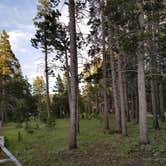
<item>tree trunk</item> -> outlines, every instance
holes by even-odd
[[[77,124],[76,129],[77,133],[80,134],[80,123],[79,125],[80,118],[79,111],[80,113],[79,106],[79,88],[77,88],[77,110],[76,123]]]
[[[151,83],[151,91],[152,101],[152,105],[153,119],[153,128],[155,129],[159,129],[159,125],[157,111],[157,99],[158,101],[156,92],[157,90],[157,80],[154,78],[152,78]]]
[[[78,97],[77,94],[78,90],[78,84],[77,86],[78,81],[77,74],[77,64],[78,66],[77,57],[77,53],[76,36],[76,32],[75,15],[75,1],[73,0],[69,0],[69,17],[70,21],[69,24],[70,42],[70,64],[71,74],[71,78],[70,82],[71,88],[70,113],[70,136],[69,145],[69,149],[72,149],[77,148],[77,111],[77,102]]]
[[[121,62],[122,64],[121,57],[122,59],[121,55],[119,55],[118,60],[118,82],[120,97],[120,101],[121,117],[122,133],[125,137],[127,134],[126,120],[125,111],[125,100],[124,95],[123,80],[122,70],[122,66]]]
[[[151,92],[152,104],[153,120],[153,128],[155,129],[159,129],[158,114],[157,116],[158,112],[157,110],[158,106],[158,91],[157,76],[156,77],[157,71],[157,66],[156,62],[157,58],[156,60],[157,54],[157,46],[155,42],[156,39],[155,34],[156,36],[156,31],[157,31],[155,23],[153,22],[151,26],[150,27],[150,31],[152,35],[152,38],[150,40],[151,52],[150,50],[151,64],[151,72],[152,76],[151,81]],[[154,14],[152,11],[152,18],[154,18]]]
[[[108,89],[107,84],[107,60],[106,56],[105,43],[105,28],[106,28],[105,24],[104,11],[105,5],[104,0],[102,0],[101,3],[101,10],[102,26],[102,48],[103,64],[103,85],[104,101],[104,129],[109,129],[109,120],[108,105],[108,98],[107,93]]]
[[[68,62],[68,57],[66,45],[64,43],[65,49],[65,62],[66,70],[67,84],[68,98],[69,107],[70,109],[70,105],[71,93],[71,88],[70,81],[70,77],[69,72],[70,74],[70,68]]]
[[[123,83],[124,97],[125,111],[127,117],[127,121],[130,122],[130,113],[128,105],[128,97],[127,92],[128,94],[127,89],[127,83],[126,76],[127,78],[126,73],[126,67],[127,57],[126,59],[127,56],[124,52],[124,50],[122,56],[123,54],[123,62],[124,66],[123,64],[124,68],[123,66],[123,72],[122,77],[123,75],[122,80],[123,78]]]
[[[146,144],[148,143],[147,130],[147,105],[146,101],[145,86],[145,82],[144,65],[144,58],[143,53],[139,50],[142,49],[142,42],[139,43],[140,47],[138,49],[138,56],[137,54],[138,58],[138,86],[139,102],[139,125],[140,139],[140,143],[142,144]]]
[[[46,94],[47,106],[48,118],[50,118],[50,111],[51,113],[50,106],[50,102],[49,87],[49,78],[48,74],[49,76],[48,71],[49,73],[48,64],[48,51],[46,39],[47,39],[46,34],[46,30],[45,33],[45,71],[46,85]]]
[[[135,121],[136,118],[135,109],[135,97],[132,91],[131,94],[131,107],[132,117]]]
[[[116,86],[116,77],[115,64],[114,60],[113,53],[111,50],[111,40],[109,41],[110,59],[111,68],[112,78],[112,82],[113,98],[113,102],[115,110],[115,115],[116,127],[116,131],[119,133],[121,133],[122,129],[121,128],[121,117],[120,110],[118,104],[118,100],[117,98],[118,94]],[[111,36],[110,37],[111,39]]]
[[[160,83],[159,87],[159,91],[160,105],[161,119],[164,123],[165,121],[164,108],[164,93],[163,95],[164,89],[162,83]]]
[[[99,104],[98,94],[98,90],[96,93],[96,113],[97,115],[100,111]]]
[[[146,144],[148,143],[147,128],[147,103],[146,99],[145,82],[144,64],[144,41],[140,41],[139,40],[137,49],[138,67],[138,87],[139,105],[139,140],[141,144]],[[140,29],[140,33],[143,33],[144,31],[144,17],[143,4],[142,0],[140,3],[140,0],[137,0],[137,4],[140,12],[138,21],[139,23]]]

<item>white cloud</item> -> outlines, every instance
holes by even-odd
[[[12,46],[12,49],[19,52],[20,50],[25,52],[27,48],[27,44],[30,44],[30,40],[33,35],[31,32],[27,32],[16,30],[15,31],[11,31],[8,33],[10,37],[10,41]]]
[[[19,60],[22,67],[23,73],[25,75],[28,77],[30,83],[32,83],[36,75],[42,75],[43,73],[43,71],[38,69],[42,61],[43,60],[39,57],[42,57],[42,53],[36,49],[31,46],[30,39],[32,38],[33,34],[32,32],[28,31],[17,30],[13,30],[9,32],[8,33],[10,37],[9,39],[11,44],[12,49],[16,56]],[[24,28],[31,29],[31,26],[29,26],[27,27]],[[21,25],[19,26],[23,28],[23,25]]]

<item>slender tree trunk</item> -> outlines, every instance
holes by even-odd
[[[146,99],[145,82],[144,64],[144,41],[140,41],[139,40],[137,49],[138,67],[138,86],[139,104],[139,140],[141,144],[146,144],[148,143],[147,128],[147,103]],[[144,31],[144,16],[143,5],[143,1],[137,0],[137,4],[140,12],[139,17],[140,32],[143,33]]]
[[[47,57],[48,59],[47,55],[47,51],[45,51],[45,70],[46,84],[46,90],[47,104],[48,118],[50,118],[50,101],[49,88],[49,79],[48,76],[49,78],[48,73],[48,64]]]
[[[135,101],[135,105],[136,117],[136,122],[139,123],[139,96],[138,92],[139,94],[138,89],[138,78],[135,80],[137,81],[136,86]]]
[[[118,60],[118,82],[120,97],[120,101],[121,117],[122,133],[125,137],[127,134],[126,120],[125,111],[125,100],[124,96],[123,81],[122,68],[122,66],[121,62],[122,64],[121,57],[122,59],[121,55],[119,55]]]
[[[153,128],[155,129],[159,129],[158,114],[157,116],[158,112],[157,110],[158,106],[158,91],[157,76],[156,77],[157,69],[156,58],[157,56],[157,46],[155,42],[156,38],[155,40],[155,36],[157,29],[156,31],[156,26],[154,22],[153,22],[151,26],[150,25],[150,30],[152,35],[152,39],[150,40],[151,52],[150,50],[151,64],[151,72],[152,76],[151,83],[151,90],[152,104],[153,120]],[[152,11],[152,16],[154,19],[154,15]]]
[[[121,106],[120,101],[120,96],[119,81],[118,66],[118,60],[117,59],[113,59],[115,60],[114,66],[115,65],[116,76],[115,80],[116,92],[117,93],[116,96],[117,100],[116,98],[118,104],[119,116],[120,114],[119,120],[121,128],[121,133],[122,131],[121,116],[121,108],[120,104]]]
[[[118,94],[116,86],[116,77],[115,64],[113,54],[111,50],[111,40],[109,41],[110,59],[111,69],[112,77],[112,81],[113,97],[113,102],[115,110],[115,115],[116,127],[116,131],[119,133],[121,133],[122,129],[121,128],[121,117],[120,110],[118,105],[117,96]],[[110,37],[111,39],[111,36]]]
[[[147,105],[146,101],[145,86],[145,82],[144,65],[144,58],[143,53],[139,51],[141,48],[142,50],[141,45],[142,47],[142,42],[138,44],[141,46],[138,49],[139,49],[138,51],[138,56],[137,54],[138,58],[138,86],[139,102],[139,123],[140,139],[140,143],[142,144],[146,144],[148,143],[147,130]]]
[[[96,113],[98,114],[100,111],[99,105],[98,92],[96,92]]]
[[[71,88],[70,85],[71,87],[70,82],[70,77],[69,72],[70,74],[70,68],[68,62],[67,48],[65,46],[65,61],[66,71],[67,81],[67,85],[68,97],[68,101],[70,106],[71,91]]]
[[[1,107],[1,116],[0,114],[1,118],[1,123],[3,127],[4,120],[6,119],[4,119],[6,110],[6,94],[4,86],[5,85],[5,81],[3,79],[2,81],[2,94]]]
[[[45,34],[45,71],[46,85],[46,94],[47,106],[48,118],[50,118],[50,111],[51,113],[50,106],[50,102],[49,87],[49,76],[48,71],[49,73],[48,64],[48,51],[46,39],[47,39],[46,35],[46,31]]]
[[[1,103],[0,108],[1,106],[0,111],[0,136],[3,136],[3,101],[1,101],[0,105]]]
[[[135,110],[135,105],[134,107],[135,103],[135,98],[133,94],[133,92],[130,93],[132,93],[131,96],[131,107],[132,117],[135,121],[136,117]]]
[[[70,136],[69,145],[69,149],[72,149],[77,148],[77,111],[78,106],[77,105],[78,95],[77,97],[78,87],[77,68],[78,62],[77,57],[77,53],[76,36],[76,32],[75,15],[75,1],[73,0],[69,0],[69,17],[70,21],[69,23],[70,41],[70,64],[71,74],[71,78],[70,82],[71,88],[70,113]]]
[[[80,123],[79,125],[80,118],[79,111],[80,113],[79,107],[80,109],[79,104],[79,88],[77,88],[77,110],[76,123],[77,124],[76,128],[78,135],[80,132]]]
[[[138,91],[136,91],[135,96],[135,109],[136,119],[136,123],[139,123],[139,96]],[[135,87],[137,87],[136,90],[138,89],[138,85]]]
[[[152,101],[152,105],[153,119],[153,128],[155,129],[159,129],[159,125],[157,111],[157,99],[158,101],[156,93],[157,85],[157,80],[154,78],[152,78],[151,83],[151,91]]]
[[[126,69],[127,56],[123,51],[123,56],[124,54],[123,58],[123,62],[124,66],[123,64],[124,68],[123,66],[123,72],[122,77],[123,75],[122,80],[123,78],[123,83],[124,97],[125,111],[127,117],[127,121],[130,122],[130,113],[128,105],[128,101],[127,88],[127,83],[126,76],[127,78],[126,73],[126,71],[125,73]]]
[[[103,89],[104,97],[104,129],[109,129],[109,120],[108,105],[108,98],[107,93],[108,89],[107,84],[107,60],[106,56],[105,43],[105,28],[106,28],[105,24],[105,20],[104,13],[105,5],[104,0],[101,0],[101,10],[102,26],[102,48],[103,64],[103,87],[104,91]]]
[[[164,123],[165,121],[164,108],[164,92],[163,94],[164,90],[162,83],[160,83],[159,87],[159,91],[160,105],[161,119]]]
[[[4,97],[3,94],[4,96],[3,92],[4,88],[3,90],[4,86],[3,88],[3,80],[2,82],[2,93],[0,94],[2,98],[0,102],[0,136],[3,136],[3,119],[4,105]],[[0,149],[0,156],[2,159],[2,155],[3,153],[1,147]]]

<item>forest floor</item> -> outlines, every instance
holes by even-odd
[[[151,128],[151,120],[148,121],[148,127],[150,144],[146,145],[147,146],[142,145],[140,146],[138,142],[138,125],[134,122],[128,123],[128,136],[124,137],[110,130],[110,132],[104,132],[102,128],[102,124],[101,119],[81,120],[80,125],[80,129],[81,131],[78,137],[78,150],[68,151],[69,122],[68,118],[61,120],[56,120],[56,124],[55,128],[49,128],[43,124],[39,122],[34,122],[34,121],[29,124],[33,130],[28,133],[25,129],[26,124],[20,124],[10,123],[6,124],[4,131],[5,138],[7,147],[17,158],[24,166],[117,166],[147,166],[166,166],[166,123],[160,123],[161,129],[156,131]],[[110,121],[110,125],[111,129],[115,129],[114,122],[111,117]]]

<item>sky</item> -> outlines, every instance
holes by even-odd
[[[5,30],[6,30],[9,35],[9,39],[11,44],[12,49],[16,56],[18,58],[22,68],[23,73],[24,77],[26,75],[31,83],[35,76],[42,73],[39,66],[40,66],[43,57],[41,51],[34,48],[31,45],[30,39],[32,38],[35,32],[35,29],[33,25],[32,19],[36,14],[36,8],[37,0],[0,0],[0,31]]]
[[[0,0],[0,33],[2,30],[6,30],[9,35],[9,38],[12,49],[14,53],[18,59],[21,65],[24,77],[26,75],[28,79],[31,84],[37,75],[43,75],[44,77],[44,70],[42,67],[44,63],[44,56],[41,50],[36,49],[32,47],[30,40],[34,36],[35,32],[35,28],[32,20],[35,16],[37,12],[37,4],[38,0]],[[63,4],[64,0],[62,0],[62,4],[60,4],[59,8],[62,13],[62,15],[61,19],[64,23],[68,24],[68,12],[67,8]],[[55,78],[50,78],[50,83],[51,89],[55,83]],[[87,31],[85,27],[81,25],[79,28],[86,32]]]
[[[44,75],[44,71],[42,67],[44,57],[42,52],[40,50],[33,48],[30,41],[33,36],[34,36],[35,32],[35,28],[32,20],[35,16],[37,12],[36,7],[37,9],[37,4],[38,0],[0,0],[0,32],[2,32],[2,30],[6,30],[9,35],[9,38],[12,49],[14,53],[18,59],[21,65],[23,73],[23,75],[27,77],[30,83],[32,83],[34,79],[37,75]],[[55,79],[50,79],[51,82],[55,81]],[[63,21],[65,21],[65,17],[62,17]],[[62,8],[60,4],[60,9]]]

